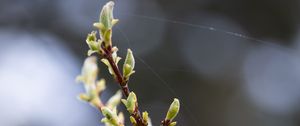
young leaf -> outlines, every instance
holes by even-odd
[[[135,64],[135,60],[132,52],[129,48],[127,51],[127,53],[124,64],[123,65],[123,74],[126,80],[128,80],[130,76],[131,75],[135,72],[134,70]]]
[[[109,124],[114,126],[118,126],[119,124],[118,120],[118,116],[113,111],[106,107],[102,107],[104,108],[101,108],[102,113],[105,117],[105,118],[101,120],[101,121]]]
[[[100,44],[102,43],[97,42],[96,32],[97,33],[96,31],[92,31],[91,33],[87,35],[86,42],[88,45],[91,51],[98,51],[100,48]]]
[[[178,99],[176,98],[175,98],[171,105],[170,106],[170,107],[167,113],[166,120],[168,120],[172,121],[177,115],[179,111],[180,107],[180,103]]]
[[[178,123],[176,122],[172,122],[172,124],[171,122],[169,126],[174,126]]]
[[[117,91],[115,95],[110,98],[106,104],[107,108],[108,107],[112,109],[117,107],[116,106],[120,103],[122,97],[122,93],[119,89],[119,91]]]
[[[77,78],[77,81],[83,82],[85,84],[90,85],[94,84],[97,78],[98,71],[98,67],[96,61],[96,57],[92,56],[87,58],[85,59],[87,60],[85,60],[82,68],[81,75],[80,74]]]
[[[104,27],[107,31],[107,29],[111,29],[113,25],[113,11],[114,3],[115,2],[111,1],[107,3],[106,3],[102,9],[101,14],[100,12],[100,17],[99,22],[103,24]]]
[[[128,97],[127,100],[123,99],[121,100],[126,107],[129,113],[132,113],[130,114],[134,113],[137,103],[137,98],[134,92],[131,92]]]
[[[130,116],[130,120],[132,124],[136,125],[137,123],[134,117]]]

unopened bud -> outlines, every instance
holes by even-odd
[[[113,111],[112,112],[109,108],[105,107],[102,107],[101,109],[102,113],[105,117],[106,118],[102,119],[103,122],[111,124],[115,126],[119,125],[118,124],[118,117],[115,112],[114,114]]]
[[[176,122],[172,122],[172,124],[171,122],[169,126],[174,126],[178,123]]]
[[[170,106],[170,107],[167,113],[166,120],[168,120],[172,121],[177,115],[179,111],[180,107],[180,103],[178,99],[176,98],[175,98],[171,105]]]
[[[119,91],[117,91],[115,95],[110,98],[106,104],[107,106],[108,107],[112,109],[114,108],[119,104],[122,97],[122,93],[119,89]]]
[[[123,67],[123,74],[126,80],[128,80],[131,74],[132,74],[136,71],[134,71],[135,64],[135,60],[132,52],[129,48],[127,52],[127,53]]]
[[[113,25],[113,14],[114,3],[115,2],[111,1],[109,2],[104,5],[100,14],[100,23],[102,23],[105,29],[111,29]],[[117,22],[115,21],[114,21],[115,24]]]
[[[129,113],[132,113],[130,114],[134,113],[137,103],[137,98],[134,92],[131,92],[128,97],[127,100],[123,99],[121,100],[126,107]]]

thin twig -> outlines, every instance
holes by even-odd
[[[115,79],[118,83],[122,90],[122,91],[126,99],[129,96],[130,90],[128,86],[128,81],[126,81],[121,73],[121,72],[116,64],[113,59],[112,54],[111,46],[110,46],[106,48],[103,45],[102,47],[104,51],[104,54],[102,54],[102,57],[106,59],[107,59],[111,66],[115,75]],[[144,122],[140,113],[139,108],[138,110],[138,106],[136,103],[135,111],[130,115],[133,117],[134,117],[137,123],[137,126],[147,126],[147,122]]]
[[[171,122],[170,120],[163,120],[161,123],[162,126],[169,126]]]

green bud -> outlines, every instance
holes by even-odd
[[[111,29],[107,30],[104,34],[103,39],[104,39],[105,47],[111,46],[112,44],[111,38],[112,36],[112,30]]]
[[[104,58],[100,60],[108,67],[108,69],[110,74],[114,76],[115,76],[114,72],[108,60]]]
[[[135,72],[134,69],[135,65],[135,61],[132,51],[129,49],[128,49],[125,61],[123,67],[123,74],[126,80],[128,80],[130,76],[131,75]]]
[[[178,123],[176,122],[172,122],[172,124],[171,122],[169,126],[174,126]]]
[[[111,66],[111,65],[107,59],[103,58],[100,60],[108,67],[109,73],[115,77],[115,74],[112,67]],[[114,52],[113,51],[112,56],[113,60],[116,65],[117,66],[118,66],[118,62],[122,59],[121,58],[117,56],[117,51],[119,50],[115,47],[113,48]]]
[[[85,59],[87,60],[85,60],[82,68],[81,75],[80,75],[75,79],[78,81],[82,82],[87,85],[91,85],[94,84],[97,78],[98,71],[98,67],[96,61],[96,57],[92,56],[87,58]]]
[[[85,81],[85,77],[81,75],[78,75],[75,80],[76,80],[77,83],[84,82]]]
[[[102,104],[102,102],[101,102],[99,97],[96,95],[95,95],[91,98],[90,105],[91,105],[95,107],[96,107]]]
[[[121,112],[119,112],[118,117],[119,122],[122,124],[126,123],[125,122],[125,118],[123,113]]]
[[[96,34],[97,32],[96,31],[92,31],[91,33],[87,35],[87,37],[86,41],[88,44],[92,42],[96,42],[97,40]]]
[[[118,63],[121,59],[122,58],[117,55],[118,48],[115,47],[111,50],[113,50],[112,57],[116,65],[119,66],[117,65]]]
[[[101,121],[103,123],[105,123],[105,125],[110,125],[110,120],[109,120],[106,118],[102,118]]]
[[[178,99],[176,97],[170,106],[169,110],[168,111],[166,116],[166,120],[168,120],[172,121],[177,115],[179,111],[180,107],[180,103]]]
[[[91,33],[87,35],[87,37],[86,41],[90,49],[90,50],[95,51],[99,50],[100,48],[100,44],[101,43],[97,42],[96,32],[97,33],[96,31],[92,31]]]
[[[117,19],[113,19],[112,22],[112,26],[113,26],[119,22],[119,20]]]
[[[107,107],[112,108],[110,109],[117,108],[115,107],[119,104],[122,97],[122,93],[119,89],[119,91],[117,91],[115,95],[110,98],[106,104]]]
[[[88,95],[84,93],[80,93],[82,94],[79,94],[78,99],[83,100],[81,101],[89,102],[91,99],[92,98]]]
[[[100,121],[107,123],[108,123],[114,126],[118,126],[119,122],[118,124],[118,116],[115,114],[117,113],[115,113],[108,108],[107,107],[103,107],[101,108],[102,114],[106,117]]]
[[[135,125],[136,123],[137,125],[137,123],[134,117],[132,116],[130,116],[130,119],[131,123]]]
[[[99,29],[104,29],[105,28],[103,24],[101,23],[97,22],[93,24],[93,26]]]
[[[102,92],[104,90],[105,90],[106,87],[105,82],[106,84],[105,79],[100,79],[100,80],[96,82],[96,90],[98,94]]]
[[[130,114],[134,113],[137,103],[137,98],[134,92],[131,92],[128,97],[127,100],[123,99],[121,100],[126,107],[127,109]]]
[[[107,3],[106,3],[102,9],[101,14],[100,12],[100,17],[99,22],[103,24],[104,28],[107,30],[113,28],[111,27],[119,21],[115,19],[114,20],[113,13],[114,3],[115,2],[111,1]]]
[[[143,112],[142,114],[144,122],[148,123],[149,119],[149,115],[147,111]]]
[[[133,113],[135,110],[137,102],[137,98],[134,92],[131,92],[128,97],[127,102],[127,110],[131,113]]]
[[[101,110],[103,114],[106,118],[110,120],[111,119],[113,118],[114,114],[110,109],[106,107],[102,107]]]

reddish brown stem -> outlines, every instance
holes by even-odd
[[[111,66],[115,75],[115,78],[122,90],[122,91],[126,99],[129,96],[130,90],[127,83],[129,82],[127,81],[126,81],[121,73],[121,72],[116,64],[113,59],[112,54],[113,53],[110,47],[105,48],[103,45],[102,48],[104,50],[104,54],[102,54],[102,57],[107,59]],[[132,117],[134,117],[137,123],[137,126],[147,126],[147,122],[144,122],[141,116],[140,112],[138,108],[138,106],[137,104],[134,113],[131,114]]]
[[[170,120],[163,120],[161,123],[162,126],[169,126],[171,122]]]

